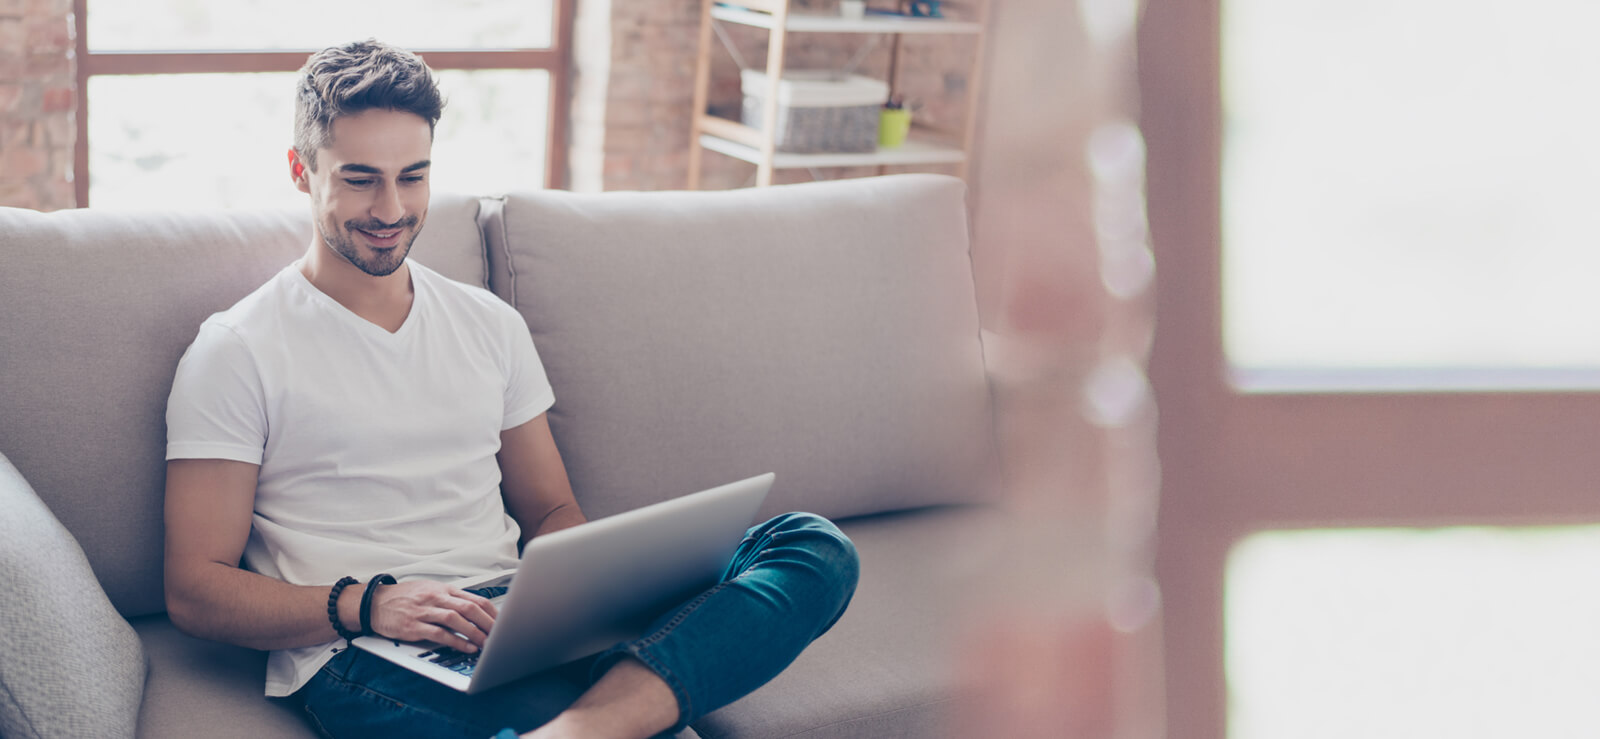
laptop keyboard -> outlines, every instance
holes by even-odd
[[[442,646],[419,654],[415,658],[426,660],[468,677],[473,674],[478,660],[479,653],[465,653],[449,647]],[[472,588],[467,591],[491,600],[505,594],[509,588],[504,586],[489,586],[491,587]]]
[[[425,659],[469,678],[474,672],[478,658],[478,653],[464,653],[449,647],[440,647],[415,655],[419,659]]]

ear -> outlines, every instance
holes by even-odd
[[[291,177],[296,186],[300,191],[309,193],[309,184],[308,179],[309,169],[292,146],[287,152],[287,158],[289,165]]]

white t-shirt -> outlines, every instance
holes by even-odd
[[[167,411],[168,459],[215,458],[260,465],[253,520],[243,560],[252,571],[299,585],[330,585],[344,574],[363,579],[385,571],[402,580],[421,578],[446,580],[516,567],[519,530],[500,497],[499,433],[538,417],[555,399],[524,322],[515,310],[485,290],[451,281],[409,260],[415,302],[403,325],[393,334],[356,315],[314,287],[294,263],[230,309],[209,317],[179,363]],[[270,653],[266,694],[279,697],[297,691],[332,655],[335,643]]]

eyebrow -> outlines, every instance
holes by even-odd
[[[346,164],[338,167],[338,171],[342,172],[381,175],[384,172],[378,168],[362,164]],[[428,168],[431,164],[431,160],[422,160],[405,167],[401,170],[402,174]]]

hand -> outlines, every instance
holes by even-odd
[[[430,641],[468,653],[476,652],[484,643],[497,615],[495,607],[485,598],[439,582],[420,580],[379,587],[373,598],[371,620],[373,631],[382,636],[402,641]]]

